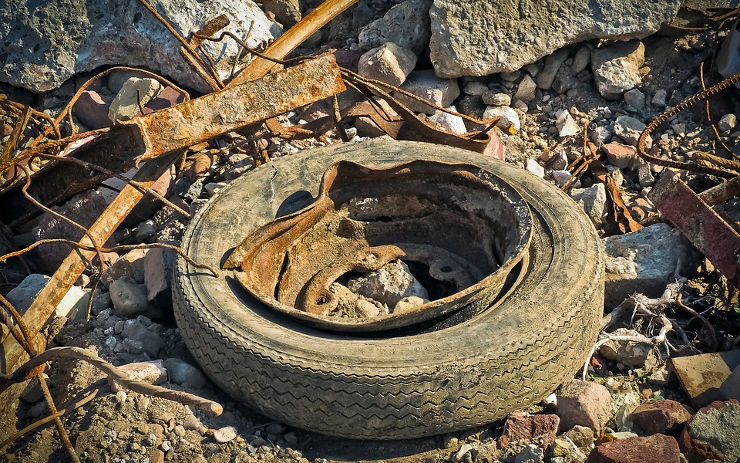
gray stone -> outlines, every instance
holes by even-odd
[[[667,104],[667,91],[664,89],[660,89],[655,92],[651,101],[652,105],[658,108],[665,108]]]
[[[511,128],[518,132],[521,128],[521,122],[518,113],[513,108],[506,106],[488,106],[482,116],[483,120],[487,120],[498,116],[502,118],[497,125],[500,129],[507,130]]]
[[[645,47],[641,41],[632,41],[624,43],[617,43],[593,50],[591,61],[592,68],[599,93],[606,99],[616,100],[625,92],[632,89],[643,81],[639,71],[645,60]]]
[[[463,87],[463,92],[467,95],[481,96],[488,91],[488,87],[480,81],[471,81],[466,83]]]
[[[276,20],[285,27],[291,27],[298,22],[301,18],[300,8],[298,0],[262,0],[262,3],[264,10],[272,12],[274,15]]]
[[[624,93],[623,97],[626,104],[627,104],[632,108],[638,111],[642,111],[644,109],[646,101],[646,97],[644,93],[638,89],[635,88]]]
[[[87,2],[80,0],[54,0],[37,3],[13,0],[0,9],[0,55],[4,56],[3,65],[0,69],[0,81],[36,92],[45,92],[56,88],[76,73],[90,71],[106,65],[142,66],[171,78],[182,84],[203,92],[211,90],[183,59],[179,51],[181,45],[161,23],[136,0],[121,0],[113,6],[106,2]],[[248,45],[258,48],[260,44],[280,34],[280,28],[267,18],[252,0],[227,0],[216,2],[189,0],[166,1],[152,0],[151,4],[184,36],[204,26],[206,21],[222,13],[229,17],[231,23],[224,29],[244,38],[249,30]],[[223,79],[230,75],[233,59],[240,47],[233,41],[227,40],[219,43],[204,42],[203,46],[213,57],[218,58],[217,67]]]
[[[561,138],[571,136],[575,136],[580,132],[580,128],[573,118],[567,110],[561,110],[557,116],[555,124],[558,130],[558,133]]]
[[[467,132],[464,122],[462,117],[441,111],[437,111],[433,116],[429,116],[428,120],[433,122],[443,130],[461,135]],[[446,109],[449,109],[453,111],[457,111],[453,105]]]
[[[532,444],[528,444],[515,456],[514,461],[516,463],[539,463],[544,461],[544,450],[539,446]]]
[[[676,270],[681,275],[694,268],[697,257],[696,251],[686,239],[669,225],[663,223],[659,223],[644,228],[638,231],[604,238],[605,248],[607,254],[605,280],[605,299],[607,307],[615,307],[631,294],[639,292],[649,297],[658,297],[663,293],[665,286],[673,280]]]
[[[186,362],[176,358],[170,358],[164,361],[164,366],[167,370],[169,382],[187,387],[196,388],[201,388],[206,385],[207,381],[202,372],[196,367]]]
[[[114,310],[119,316],[131,318],[146,312],[148,308],[148,304],[146,292],[146,287],[133,281],[127,277],[123,277],[112,282],[109,286],[109,292]]]
[[[484,102],[489,105],[500,106],[510,106],[511,102],[511,96],[505,93],[499,92],[488,91],[483,94],[482,98]]]
[[[652,174],[650,165],[646,163],[641,163],[638,168],[638,179],[640,186],[645,187],[651,186],[655,183],[655,179]]]
[[[143,262],[144,281],[147,293],[147,299],[152,302],[162,293],[169,295],[169,291],[171,284],[171,279],[175,256],[174,251],[161,248],[151,248],[144,257]]]
[[[552,170],[551,174],[556,185],[560,187],[564,185],[573,175],[567,170]]]
[[[735,114],[730,113],[725,115],[718,121],[717,125],[718,129],[723,132],[733,130],[737,125],[737,118]]]
[[[653,347],[650,343],[622,340],[610,340],[600,346],[597,353],[608,360],[621,363],[629,367],[639,367],[643,366],[651,353]],[[624,336],[643,337],[640,333],[634,330],[623,328],[619,328],[610,334],[618,336]]]
[[[571,70],[574,75],[586,69],[590,63],[591,57],[591,48],[587,45],[585,45],[580,47],[574,56],[573,61],[571,65]]]
[[[537,85],[535,81],[529,74],[525,74],[525,75],[520,82],[514,97],[515,100],[520,100],[526,102],[532,101],[535,98]]]
[[[143,107],[158,95],[163,86],[156,80],[151,78],[141,78],[132,77],[126,81],[111,103],[108,114],[110,121],[125,121],[141,115]]]
[[[606,211],[606,191],[604,185],[601,183],[597,183],[588,188],[574,188],[571,192],[571,196],[577,203],[581,205],[586,213],[596,224],[600,224],[603,216]]]
[[[700,461],[707,459],[720,460],[724,463],[735,463],[740,460],[740,403],[736,400],[731,400],[724,402],[716,402],[705,408],[700,409],[689,422],[684,430],[684,434],[681,439],[682,449],[692,461]]]
[[[571,0],[567,2],[558,2],[556,6],[536,0],[525,0],[517,2],[503,2],[483,0],[435,0],[429,14],[431,19],[430,58],[438,74],[443,77],[480,76],[518,69],[541,58],[566,45],[596,38],[607,38],[621,40],[646,37],[670,22],[679,10],[681,0],[661,0],[650,2],[635,0]]]
[[[552,87],[553,83],[562,64],[568,58],[568,51],[565,49],[559,49],[545,58],[544,66],[540,73],[537,76],[536,81],[537,87],[543,90],[548,90]]]
[[[401,47],[408,48],[418,55],[423,52],[429,39],[429,17],[428,10],[433,0],[407,0],[389,9],[384,16],[370,23],[361,30],[358,37],[359,44],[363,51],[378,47],[388,42],[392,42]]]
[[[639,120],[630,116],[623,115],[618,117],[617,118],[614,125],[614,134],[621,138],[628,144],[636,147],[641,134],[644,130],[646,126]],[[649,135],[646,139],[646,148],[652,146],[652,140]]]
[[[381,46],[370,50],[361,56],[358,63],[358,73],[363,76],[373,79],[382,81],[395,86],[401,85],[413,70],[417,62],[417,58],[413,51],[409,49],[401,47],[392,42],[388,42]]]
[[[545,172],[543,167],[535,160],[531,158],[527,158],[525,166],[526,170],[540,178],[544,178]]]
[[[155,324],[147,325],[141,320],[146,317],[139,317],[136,319],[130,319],[125,321],[122,333],[123,338],[127,341],[131,341],[141,346],[141,350],[151,357],[156,357],[159,353],[163,345],[163,341],[160,334],[156,331],[159,325]]]
[[[401,88],[428,101],[440,106],[447,107],[459,96],[460,92],[456,79],[441,79],[436,76],[432,70],[413,71],[401,87]],[[436,110],[420,102],[410,98],[395,91],[393,95],[410,109],[416,112],[420,112],[432,115]]]
[[[740,364],[734,368],[731,374],[727,377],[720,388],[720,395],[726,400],[733,399],[740,400]]]
[[[33,301],[46,284],[51,279],[49,276],[38,274],[30,274],[22,280],[20,284],[7,293],[7,299],[21,315],[30,307]],[[89,293],[78,286],[72,285],[55,309],[54,315],[58,317],[67,317],[72,318],[78,313],[85,313],[89,298]]]
[[[589,134],[590,140],[598,146],[608,143],[612,136],[613,132],[610,127],[606,126],[598,126]]]
[[[407,265],[399,260],[394,260],[385,265],[378,270],[348,281],[347,287],[356,294],[366,297],[385,304],[389,307],[394,307],[401,299],[411,296],[415,296],[424,299],[430,299],[426,290],[411,273]]]

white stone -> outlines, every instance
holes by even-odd
[[[544,178],[545,172],[543,167],[535,160],[531,158],[527,158],[525,166],[526,170],[540,178]]]
[[[581,131],[577,124],[573,118],[567,110],[561,110],[557,116],[556,122],[556,126],[558,130],[558,133],[561,138],[571,136],[575,136]]]
[[[586,213],[596,224],[600,224],[603,216],[606,211],[606,201],[607,197],[604,185],[601,183],[596,183],[589,188],[573,189],[570,196],[579,204],[581,205]]]
[[[636,41],[611,44],[600,48],[594,49],[592,53],[592,67],[599,92],[606,99],[616,100],[626,91],[633,89],[643,80],[639,70],[645,59],[645,48],[642,42]]]
[[[517,90],[513,98],[526,102],[532,101],[535,98],[536,94],[537,85],[534,79],[527,74],[526,74],[519,83]]]
[[[235,428],[231,426],[226,426],[228,427],[223,427],[215,431],[213,435],[215,440],[219,443],[225,443],[230,441],[236,438],[237,432]]]
[[[162,89],[162,85],[156,80],[152,78],[142,78],[130,77],[124,84],[111,103],[109,109],[108,116],[111,121],[124,121],[142,115],[141,109],[151,100],[157,96]]]
[[[441,111],[438,111],[427,119],[433,122],[443,130],[461,135],[466,133],[467,131],[462,117]],[[454,111],[458,111],[453,105],[446,109]]]
[[[735,114],[729,113],[722,116],[722,117],[717,124],[718,129],[723,132],[733,130],[737,125],[737,118]]]
[[[447,107],[459,96],[460,92],[458,84],[456,79],[440,79],[435,75],[433,70],[413,71],[401,87],[401,88],[411,93],[435,104],[439,106]],[[410,98],[395,91],[393,95],[400,101],[413,111],[432,115],[436,110],[416,100]]]
[[[129,379],[136,381],[141,381],[152,384],[160,384],[167,379],[167,372],[163,365],[162,359],[144,362],[136,362],[122,365],[117,368],[123,372]],[[115,380],[109,379],[113,392],[117,392],[121,387]]]
[[[498,116],[502,118],[497,125],[499,127],[505,130],[512,128],[517,132],[521,129],[521,125],[519,116],[513,108],[505,106],[488,106],[484,112],[482,119],[487,120]]]
[[[381,46],[370,50],[361,56],[358,63],[358,74],[373,79],[382,81],[395,86],[401,85],[413,70],[417,62],[417,58],[413,51],[409,49],[401,47],[392,42],[387,42]]]
[[[415,296],[425,299],[430,299],[427,291],[411,273],[407,265],[398,259],[386,264],[378,270],[348,281],[347,286],[350,290],[357,294],[385,304],[389,307],[394,307],[401,299],[411,296]]]

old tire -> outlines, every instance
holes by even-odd
[[[431,435],[485,424],[502,418],[515,409],[525,407],[542,399],[578,369],[595,339],[603,304],[603,251],[593,225],[572,200],[549,184],[518,168],[468,151],[424,143],[373,141],[315,149],[280,159],[249,172],[222,190],[197,214],[183,237],[182,248],[195,260],[218,268],[229,250],[254,229],[273,219],[277,213],[291,212],[311,200],[305,189],[315,196],[321,174],[334,160],[347,159],[370,165],[391,165],[416,158],[475,164],[503,178],[520,191],[530,206],[536,226],[529,261],[517,286],[496,307],[443,329],[415,334],[350,336],[318,330],[274,313],[249,296],[228,274],[215,278],[178,259],[173,294],[176,319],[187,346],[210,378],[231,396],[284,423],[325,434],[358,439],[399,439]]]

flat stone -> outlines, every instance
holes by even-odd
[[[586,213],[596,224],[600,224],[606,211],[606,191],[604,185],[601,183],[596,183],[588,188],[575,188],[571,190],[571,196],[575,202],[581,205]]]
[[[641,134],[645,129],[647,127],[641,121],[633,117],[624,115],[619,117],[615,120],[614,129],[614,134],[621,138],[630,145],[637,146],[638,141]],[[652,140],[649,135],[646,140],[646,147],[649,148],[652,144]]]
[[[732,373],[732,371],[740,365],[740,349],[719,353],[711,353],[682,357],[675,357],[671,359],[672,366],[683,388],[691,398],[693,405],[697,407],[703,407],[714,401],[724,399],[719,390],[722,385]]]
[[[573,118],[567,110],[562,110],[557,117],[555,124],[558,130],[558,135],[562,138],[570,136],[574,136],[580,133],[580,128]]]
[[[661,463],[680,463],[680,452],[678,444],[674,438],[661,434],[656,434],[648,437],[634,437],[627,439],[608,442],[598,445],[589,455],[585,463],[642,463],[646,462]]]
[[[605,99],[617,100],[623,93],[636,87],[642,80],[639,70],[645,62],[645,48],[642,42],[636,40],[624,43],[617,43],[594,49],[592,53],[591,64],[599,92]]]
[[[109,292],[115,313],[121,317],[133,318],[148,311],[148,302],[146,294],[146,287],[133,281],[128,276],[112,281],[109,286]]]
[[[605,302],[607,307],[616,307],[628,296],[637,292],[642,293],[649,297],[659,297],[663,292],[667,284],[673,281],[676,269],[682,274],[694,267],[699,255],[693,247],[680,233],[666,223],[658,223],[634,232],[603,238],[606,254],[605,293]]]
[[[544,178],[545,172],[544,168],[535,160],[531,158],[527,158],[525,166],[526,170],[540,178]]]
[[[504,130],[508,130],[512,129],[518,133],[521,129],[521,123],[519,115],[513,108],[506,106],[488,106],[484,112],[482,118],[484,121],[499,116],[501,119],[496,126]]]
[[[371,22],[360,31],[358,38],[360,47],[364,50],[369,50],[380,46],[388,42],[392,42],[400,46],[411,50],[418,55],[424,51],[429,39],[429,8],[432,2],[431,0],[406,0],[390,8],[383,17]]]
[[[645,37],[655,32],[674,18],[681,4],[681,0],[662,0],[651,2],[643,2],[636,0],[604,0],[597,2],[586,0],[573,0],[558,2],[556,10],[552,5],[536,0],[525,0],[517,2],[493,2],[485,0],[435,0],[429,14],[431,20],[430,59],[440,77],[480,76],[519,69],[569,44],[599,38],[622,40]]]
[[[448,107],[460,94],[459,86],[455,79],[441,79],[436,76],[432,70],[413,71],[401,87],[401,88],[409,92],[435,104],[444,107]],[[432,115],[436,110],[416,100],[407,97],[395,91],[393,95],[410,109],[416,112],[420,112]]]
[[[23,279],[20,284],[7,293],[7,299],[21,315],[23,315],[49,280],[51,280],[51,277],[39,274],[30,274]],[[89,299],[89,292],[84,290],[78,286],[73,284],[56,307],[53,314],[57,317],[67,317],[71,318],[80,313],[85,313]]]
[[[515,100],[520,100],[526,102],[532,101],[535,98],[536,94],[537,85],[535,81],[529,74],[525,74],[521,81],[520,81],[515,94],[514,97]]]
[[[740,402],[734,399],[725,402],[717,401],[699,410],[684,428],[679,440],[683,451],[690,463],[696,463],[708,460],[718,460],[724,463],[735,463],[740,460]]]
[[[681,404],[673,400],[667,400],[652,401],[640,405],[632,412],[631,417],[632,421],[636,425],[645,433],[649,435],[661,433],[662,434],[669,434],[681,430],[684,425],[691,417],[691,413]]]
[[[38,3],[19,2],[12,7],[0,9],[0,43],[4,44],[0,53],[4,56],[3,65],[0,69],[0,81],[38,93],[50,91],[60,86],[75,74],[94,70],[109,65],[144,67],[201,92],[208,92],[212,90],[191,68],[179,52],[182,44],[150,13],[136,0],[122,0],[113,7],[108,2],[95,2],[51,0]],[[201,28],[208,20],[225,13],[231,22],[224,29],[246,39],[249,46],[257,48],[261,44],[282,34],[281,28],[267,18],[257,5],[250,0],[227,0],[212,2],[193,0],[171,1],[151,0],[151,4],[175,29],[185,36]],[[241,47],[231,39],[218,42],[205,41],[202,45],[211,56],[218,57],[217,68],[223,80],[229,76],[234,58]]]
[[[167,372],[163,365],[162,360],[152,360],[154,361],[128,363],[117,367],[120,370],[131,380],[142,381],[151,384],[162,384],[167,378]],[[115,380],[109,379],[112,389],[114,393],[122,388]]]
[[[621,169],[630,167],[637,159],[637,152],[634,147],[616,142],[612,142],[602,145],[601,150],[607,155],[607,159],[610,164]]]
[[[555,440],[561,418],[554,414],[541,414],[531,415],[525,412],[520,411],[516,411],[508,416],[504,424],[503,432],[498,441],[499,447],[505,447],[514,442],[523,441],[532,441],[538,438],[542,438],[544,447],[549,447]]]
[[[599,433],[610,418],[610,407],[611,397],[607,388],[597,383],[577,380],[571,380],[561,386],[557,394],[557,414],[561,419],[561,430],[567,430],[577,425],[586,426]]]
[[[623,96],[625,103],[629,105],[632,108],[638,111],[642,111],[644,109],[646,102],[646,96],[643,92],[636,88],[630,90],[625,92]]]
[[[97,129],[105,127],[109,127],[112,123],[108,116],[108,109],[113,97],[106,95],[102,95],[97,92],[90,90],[84,90],[74,106],[73,114],[80,122],[90,129]]]
[[[382,81],[395,86],[401,85],[413,70],[417,61],[417,57],[412,50],[406,48],[400,47],[394,43],[388,42],[379,47],[370,50],[361,56],[358,63],[358,73],[363,76],[368,78]]]
[[[650,355],[653,349],[653,345],[649,343],[621,340],[610,340],[599,347],[598,354],[608,360],[621,363],[626,366],[631,367],[642,367]],[[624,328],[620,328],[611,333],[618,336],[634,336],[641,337],[640,333],[634,330]]]
[[[156,80],[152,78],[140,78],[132,77],[126,81],[111,103],[108,114],[110,121],[126,121],[143,114],[142,108],[154,98],[158,95],[163,86]]]
[[[487,91],[482,96],[483,102],[489,105],[500,106],[510,106],[511,102],[511,96],[505,93],[499,92]]]

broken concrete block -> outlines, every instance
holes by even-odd
[[[683,357],[672,358],[671,362],[681,384],[696,407],[703,407],[714,401],[723,399],[720,389],[725,381],[729,378],[733,370],[740,365],[740,349],[719,353],[712,353]]]
[[[417,58],[413,51],[399,46],[392,42],[388,42],[381,46],[368,51],[361,56],[358,63],[358,74],[368,78],[382,81],[395,86],[401,85],[413,70],[417,62]]]
[[[562,385],[557,394],[557,413],[561,421],[561,430],[566,431],[577,425],[588,427],[599,433],[610,418],[611,396],[607,388],[597,383],[578,380],[571,380]]]
[[[659,223],[644,228],[635,232],[603,238],[607,255],[605,281],[605,302],[607,307],[615,307],[631,294],[639,292],[649,297],[659,297],[665,289],[666,285],[675,279],[676,272],[686,274],[691,268],[695,268],[695,262],[698,258],[698,253],[688,241],[677,231],[667,224]]]
[[[447,107],[459,96],[460,90],[456,79],[440,79],[435,75],[433,70],[413,71],[401,87],[401,88],[409,92],[435,104],[440,106]],[[393,96],[413,111],[432,115],[436,110],[418,101],[394,91]]]

